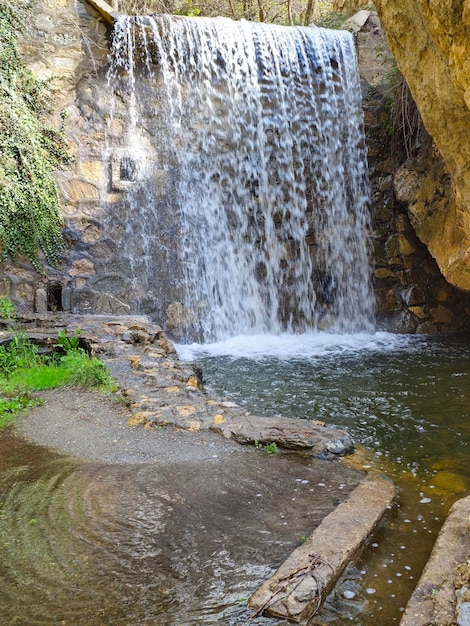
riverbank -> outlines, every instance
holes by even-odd
[[[144,318],[88,318],[58,315],[37,317],[23,320],[29,334],[44,344],[55,340],[58,328],[66,328],[71,334],[81,328],[81,340],[90,352],[103,358],[120,383],[122,393],[105,396],[70,390],[55,390],[43,395],[44,403],[18,422],[15,432],[31,441],[79,458],[81,462],[112,466],[148,466],[168,476],[173,487],[167,492],[168,503],[178,500],[182,488],[180,475],[188,473],[192,475],[192,488],[210,509],[219,507],[220,492],[216,488],[212,494],[204,493],[216,474],[219,487],[234,498],[229,507],[232,517],[237,518],[237,502],[244,501],[262,503],[262,510],[256,512],[260,526],[276,525],[277,505],[290,516],[288,524],[296,528],[300,497],[316,510],[316,522],[308,521],[307,534],[330,512],[324,501],[325,486],[337,505],[361,480],[363,473],[353,471],[336,462],[338,456],[334,451],[338,441],[346,448],[341,432],[316,423],[307,433],[298,420],[279,420],[251,415],[240,406],[208,394],[202,383],[202,375],[189,364],[178,361],[173,347],[161,329]],[[266,448],[275,441],[286,454],[267,455]],[[238,484],[235,496],[231,482],[236,474]],[[242,448],[236,442],[251,444]],[[301,454],[291,454],[292,447]],[[450,551],[444,552],[442,564]],[[317,457],[333,460],[327,463]],[[266,562],[276,564],[268,556]]]
[[[202,374],[192,364],[179,361],[175,348],[162,329],[144,316],[124,317],[57,315],[24,316],[16,323],[31,339],[46,348],[55,345],[58,331],[66,329],[67,334],[80,336],[80,345],[91,354],[103,360],[118,383],[120,391],[113,399],[128,408],[127,425],[147,431],[160,430],[168,426],[193,433],[213,432],[240,443],[261,446],[272,445],[271,451],[298,451],[305,457],[335,458],[353,450],[353,441],[346,432],[314,420],[292,420],[283,418],[255,416],[237,404],[211,395],[203,385]],[[11,331],[3,331],[0,340],[7,341]],[[62,407],[65,411],[68,405],[66,401]]]
[[[88,512],[81,524],[92,522],[95,534],[106,533],[101,520],[113,515],[113,510],[122,508],[130,521],[137,513],[129,508],[129,493],[146,488],[146,510],[155,502],[159,517],[170,518],[185,560],[203,563],[202,581],[195,581],[190,595],[197,597],[200,584],[212,586],[219,578],[205,572],[210,562],[217,571],[224,559],[214,547],[213,557],[205,553],[213,541],[223,542],[235,563],[244,562],[243,602],[233,602],[224,614],[248,617],[252,611],[246,608],[247,598],[339,503],[345,501],[364,476],[364,472],[354,470],[338,462],[338,456],[312,439],[312,433],[325,433],[324,442],[338,441],[339,431],[315,423],[312,432],[292,428],[286,439],[286,428],[276,431],[289,446],[300,446],[300,454],[268,454],[262,443],[240,446],[233,435],[249,427],[252,433],[243,440],[248,444],[254,436],[272,442],[270,426],[256,427],[257,419],[235,404],[208,395],[192,366],[179,362],[171,344],[159,328],[143,319],[116,319],[39,316],[21,323],[29,335],[45,347],[54,341],[58,330],[65,327],[70,335],[81,329],[80,341],[92,354],[100,356],[120,383],[122,393],[105,395],[71,389],[58,389],[42,393],[43,404],[19,419],[13,430],[14,440],[5,434],[1,443],[3,459],[13,450],[21,449],[22,462],[29,465],[26,440],[47,448],[62,458],[64,454],[78,465],[79,475],[86,476],[86,486],[73,486],[73,496],[85,500],[79,506]],[[169,613],[165,623],[185,624],[184,607],[164,609]],[[157,563],[175,560],[173,544],[165,542]],[[238,576],[230,573],[219,591],[221,600],[232,596],[226,590]],[[48,507],[45,503],[45,520],[37,511],[33,517],[41,527],[50,525]],[[12,615],[32,620],[33,602],[25,618],[24,609],[14,605]],[[139,526],[128,521],[130,537],[140,533]],[[190,623],[212,623],[205,617]],[[81,619],[63,622],[77,626]],[[141,475],[146,475],[144,486],[139,483]],[[270,618],[261,618],[263,624],[271,623]],[[113,504],[109,500],[109,488],[113,494]],[[28,550],[27,539],[20,550]],[[42,471],[33,461],[36,473]],[[127,619],[123,608],[122,624]],[[89,615],[87,624],[95,624]]]

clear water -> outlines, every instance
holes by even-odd
[[[371,330],[373,305],[367,236],[369,194],[361,99],[353,38],[350,33],[316,28],[285,27],[241,21],[163,16],[122,18],[116,22],[109,74],[117,110],[121,101],[127,105],[127,128],[123,145],[135,161],[137,184],[127,193],[133,207],[130,227],[139,241],[125,249],[135,265],[136,286],[148,285],[149,297],[164,300],[168,284],[174,283],[185,312],[185,340],[214,341],[242,333],[278,333],[326,326],[341,331]],[[175,251],[176,261],[167,250],[161,263],[152,258],[152,249],[160,245],[161,231],[170,230],[173,219],[173,242],[168,247]],[[160,160],[160,173],[167,174],[166,202],[171,206],[171,218],[164,217],[153,161]],[[150,141],[158,154],[144,155]],[[161,280],[162,266],[166,266],[167,280]]]
[[[1,431],[0,438],[0,624],[4,626],[236,626],[245,623],[253,612],[247,608],[247,598],[339,501],[345,498],[360,476],[338,464],[269,457],[260,451],[237,448],[226,451],[207,446],[207,456],[169,463],[115,465],[80,461],[62,456]],[[262,618],[250,621],[253,626],[279,625],[280,621]]]
[[[321,617],[337,624],[354,624],[358,626],[398,623],[407,600],[418,580],[437,533],[452,502],[470,490],[470,466],[468,462],[470,449],[470,350],[468,338],[436,338],[386,334],[345,336],[321,334],[316,335],[269,337],[237,337],[225,342],[209,345],[179,346],[182,357],[193,358],[202,367],[207,384],[218,393],[245,406],[253,413],[279,415],[303,419],[320,419],[344,428],[367,449],[361,466],[385,472],[400,488],[400,505],[398,513],[356,569],[350,571],[329,601],[326,613]]]
[[[108,625],[196,626],[215,625],[240,626],[248,621],[247,597],[352,488],[357,477],[340,464],[263,455],[237,447],[218,454],[208,445],[206,457],[167,464],[116,465],[77,461],[32,445],[4,430],[0,435],[0,624],[27,626],[99,626]],[[389,525],[381,532],[356,568],[348,570],[320,616],[319,623],[361,626],[397,624],[451,503],[470,489],[469,451],[470,437],[470,352],[467,339],[435,339],[381,334],[374,336],[308,336],[286,337],[264,337],[264,357],[258,341],[238,338],[228,343],[252,357],[229,356],[228,344],[217,344],[218,357],[208,355],[216,346],[191,346],[211,386],[254,411],[324,419],[341,425],[368,447],[359,465],[387,473],[399,487],[399,510]],[[256,626],[288,626],[284,621],[262,618],[247,622]]]

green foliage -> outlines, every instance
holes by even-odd
[[[64,349],[65,355],[60,358],[60,365],[67,370],[68,374],[67,383],[73,386],[84,388],[95,388],[97,387],[111,391],[116,391],[116,386],[105,365],[99,359],[89,357],[85,351],[79,346],[80,330],[76,331],[74,335],[68,337],[65,328],[58,332],[57,345]]]
[[[99,388],[109,391],[116,391],[116,386],[106,367],[103,362],[96,358],[91,358],[81,349],[74,351],[69,351],[65,356],[61,358],[61,365],[67,369],[69,373],[68,384],[76,387],[85,388]]]
[[[31,343],[25,334],[20,332],[14,334],[12,339],[8,345],[0,345],[0,372],[3,377],[9,377],[16,369],[32,367],[40,362],[40,358],[37,346]]]
[[[63,330],[58,335],[65,352],[62,356],[52,354],[42,355],[37,347],[22,333],[15,333],[8,346],[0,345],[0,428],[10,424],[15,416],[26,408],[37,404],[39,400],[31,396],[31,392],[68,385],[81,388],[92,388],[110,392],[116,391],[117,387],[105,365],[96,358],[90,358],[84,350],[78,346],[78,335],[68,338]]]
[[[29,407],[36,405],[38,401],[29,397],[30,396],[26,394],[9,397],[0,397],[0,429],[10,425],[14,420],[15,416],[19,414]]]
[[[263,448],[266,453],[267,454],[273,456],[278,455],[280,452],[279,448],[275,442],[273,442],[269,444],[265,444],[264,448]]]
[[[201,10],[193,5],[192,0],[185,0],[180,8],[176,9],[175,13],[178,15],[182,15],[191,17],[195,17],[201,15]]]
[[[79,350],[79,338],[82,330],[77,330],[75,334],[69,337],[67,337],[66,329],[62,329],[62,330],[58,332],[57,344],[56,345],[62,348],[66,352]]]
[[[257,449],[262,450],[267,454],[271,456],[274,456],[280,454],[280,450],[276,442],[272,442],[263,446],[259,441],[260,440],[255,440],[254,443],[254,447]]]
[[[15,306],[11,299],[6,296],[2,296],[0,299],[0,319],[14,319],[16,312]]]
[[[280,2],[276,0],[203,0],[141,0],[115,0],[115,8],[120,12],[132,14],[167,13],[192,16],[201,15],[208,17],[225,16],[234,19],[244,19],[252,21],[261,21],[269,23],[297,25],[312,22],[319,26],[330,28],[343,28],[345,20],[353,14],[355,10],[340,13],[335,10],[335,3],[331,0],[289,0]]]
[[[342,29],[347,19],[351,17],[352,13],[340,12],[336,12],[334,9],[332,0],[318,0],[317,7],[314,16],[314,22],[316,26],[333,29]]]
[[[61,222],[58,191],[53,175],[56,167],[68,159],[65,148],[65,139],[61,134],[45,125],[39,117],[48,109],[48,93],[46,83],[36,78],[26,66],[17,50],[15,31],[31,9],[30,3],[22,1],[14,4],[8,1],[0,1],[0,144],[2,148],[0,154],[0,258],[5,261],[8,256],[26,255],[38,269],[39,265],[38,255],[40,247],[50,263],[54,262],[62,245]]]

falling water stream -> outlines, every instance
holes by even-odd
[[[162,170],[170,172],[176,194],[172,198],[172,215],[180,230],[173,243],[179,254],[178,270],[170,278],[183,286],[181,299],[189,318],[185,340],[214,341],[245,333],[301,332],[321,326],[344,332],[372,330],[373,307],[367,238],[368,214],[368,185],[360,90],[353,39],[349,33],[315,28],[291,28],[223,19],[176,18],[165,16],[129,18],[123,15],[116,24],[108,78],[117,98],[125,98],[129,108],[128,150],[142,170],[142,185],[146,186],[148,176],[142,150],[148,120],[160,116],[165,138],[159,138],[164,155]],[[133,222],[151,225],[158,207],[151,199],[144,203],[137,184]],[[155,230],[148,228],[143,236],[151,245],[158,246],[158,223]],[[147,272],[157,273],[153,264],[140,274]]]

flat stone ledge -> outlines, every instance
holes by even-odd
[[[112,7],[102,0],[87,0],[88,4],[90,4],[109,24],[113,25],[120,14],[112,8]]]
[[[461,624],[469,622],[456,622],[456,615],[458,611],[455,585],[457,578],[456,568],[466,562],[469,557],[470,550],[469,531],[470,495],[456,502],[451,508],[448,516],[439,534],[430,557],[416,588],[408,603],[399,626],[450,626],[456,623]]]
[[[341,504],[321,522],[305,543],[295,550],[279,568],[270,579],[263,583],[250,599],[248,605],[256,610],[253,616],[262,615],[283,618],[299,623],[312,618],[318,611],[348,564],[358,558],[361,552],[393,506],[396,493],[396,488],[392,482],[380,476],[371,474],[351,493],[347,501]]]
[[[251,444],[255,443],[264,444],[276,443],[279,447],[290,450],[304,451],[315,456],[339,455],[351,452],[354,448],[354,443],[351,437],[344,431],[332,428],[319,421],[259,416],[242,416],[226,420],[224,423],[211,425],[211,429],[242,444]]]
[[[52,347],[57,343],[57,331],[64,329],[69,333],[80,331],[80,340],[90,353],[103,359],[126,396],[130,407],[129,426],[151,429],[169,426],[194,432],[209,429],[241,444],[277,444],[279,451],[300,452],[304,455],[327,459],[346,454],[354,450],[354,441],[346,432],[313,420],[255,416],[237,404],[212,397],[203,386],[200,374],[193,365],[179,360],[174,347],[162,328],[144,316],[76,315],[61,312],[53,314],[24,314],[15,320],[31,338],[41,345]],[[2,327],[8,327],[8,323],[0,319],[0,343],[7,343],[11,337],[11,331],[2,331]]]

